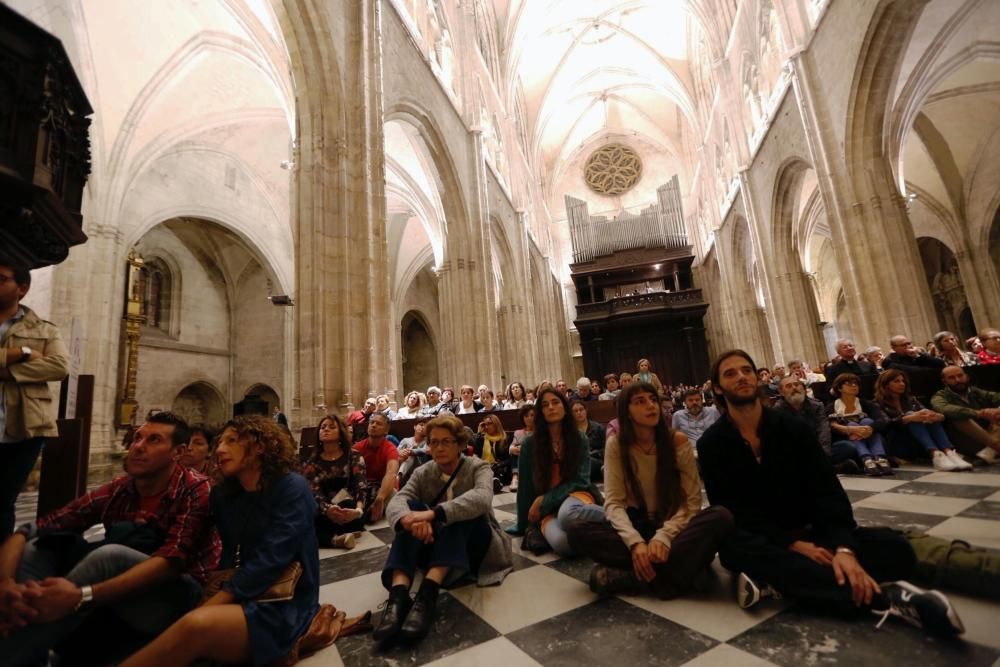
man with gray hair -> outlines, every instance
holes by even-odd
[[[885,369],[894,368],[909,373],[922,370],[942,370],[946,364],[943,359],[932,357],[924,351],[919,350],[912,342],[908,336],[902,335],[891,336],[890,342],[893,352],[885,358],[883,365]]]
[[[832,382],[837,376],[843,373],[852,373],[856,375],[870,375],[875,373],[874,367],[866,361],[856,360],[857,350],[853,341],[847,338],[841,338],[836,343],[836,348],[838,359],[826,369],[824,373],[827,380]]]
[[[432,385],[426,390],[427,404],[421,409],[420,416],[428,416],[432,417],[436,416],[443,411],[448,412],[450,411],[446,404],[440,400],[442,392],[440,388]]]
[[[578,379],[576,392],[567,397],[571,400],[575,399],[583,401],[589,401],[598,400],[598,396],[593,393],[591,389],[591,382],[589,378],[584,376]]]
[[[808,423],[814,430],[820,445],[829,458],[836,472],[842,474],[856,474],[862,471],[855,460],[857,456],[856,448],[848,441],[840,440],[832,443],[832,435],[825,406],[819,401],[807,396],[805,385],[799,377],[793,373],[781,379],[778,386],[780,397],[773,406],[774,409],[797,417]]]
[[[883,350],[877,346],[872,346],[867,348],[864,353],[866,358],[872,365],[877,372],[880,373],[884,370],[883,363],[885,356]]]

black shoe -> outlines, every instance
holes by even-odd
[[[503,485],[500,479],[494,476],[493,481],[493,490],[494,494],[498,494],[502,492]]]
[[[890,463],[888,459],[884,457],[876,457],[875,460],[877,466],[882,476],[893,476],[894,472]]]
[[[933,635],[944,637],[954,637],[964,632],[964,626],[946,596],[937,590],[925,590],[903,580],[882,585],[882,593],[890,605],[884,610],[872,609],[872,613],[883,616],[875,628],[879,628],[889,616],[895,616]]]
[[[381,606],[384,610],[379,623],[372,634],[373,639],[380,643],[390,640],[398,635],[413,604],[408,594],[398,597],[392,596]]]
[[[867,476],[878,477],[882,475],[882,473],[874,458],[869,457],[864,459],[863,463],[864,467],[864,471]]]
[[[418,593],[402,627],[399,632],[400,637],[407,640],[416,641],[421,639],[428,634],[433,624],[436,610],[437,594],[431,595]]]
[[[608,597],[616,594],[633,595],[642,594],[644,586],[633,571],[600,565],[595,565],[589,577],[589,586],[591,591],[602,597]]]
[[[834,470],[836,474],[853,475],[861,474],[861,469],[853,459],[848,459],[833,466]]]

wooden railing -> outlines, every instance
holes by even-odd
[[[699,288],[671,292],[664,291],[618,297],[607,301],[577,305],[577,319],[600,318],[623,313],[686,307],[703,303],[702,292]]]

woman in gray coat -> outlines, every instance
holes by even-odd
[[[478,458],[462,456],[468,444],[468,435],[460,420],[448,413],[426,423],[427,440],[432,460],[417,469],[404,487],[390,502],[386,511],[387,520],[396,533],[381,579],[389,594],[381,620],[373,635],[376,642],[387,643],[397,638],[417,641],[426,635],[433,623],[438,592],[442,585],[451,584],[469,574],[474,574],[480,586],[499,584],[512,569],[511,539],[501,530],[493,512],[493,472],[490,465]],[[417,569],[424,569],[424,579],[414,599],[410,599],[409,590]]]

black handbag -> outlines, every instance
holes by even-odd
[[[538,525],[532,525],[527,528],[522,539],[521,548],[530,552],[537,556],[542,555],[552,550],[551,546],[547,541]]]

